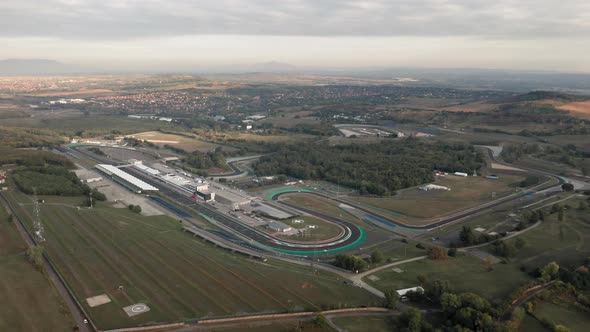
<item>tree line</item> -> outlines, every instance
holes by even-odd
[[[434,181],[433,170],[470,173],[482,167],[484,161],[480,153],[471,146],[451,144],[441,142],[431,143],[422,142],[416,139],[409,138],[401,141],[390,141],[373,144],[355,144],[331,146],[326,144],[282,144],[278,146],[275,153],[262,157],[254,166],[256,173],[261,176],[284,174],[300,179],[312,179],[325,180],[359,190],[361,194],[392,195],[397,190]]]

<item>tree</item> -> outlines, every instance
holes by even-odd
[[[515,246],[517,249],[521,249],[526,246],[526,241],[522,238],[518,237],[515,242]]]
[[[453,293],[445,293],[441,295],[440,302],[442,309],[448,314],[452,314],[456,312],[460,307],[462,303],[460,297]]]
[[[382,262],[383,260],[383,255],[381,251],[377,250],[376,250],[371,253],[371,262],[374,264],[378,264]]]
[[[433,301],[438,302],[443,293],[451,292],[450,285],[448,281],[436,280],[433,281],[424,286],[425,290],[425,295]]]
[[[440,247],[436,247],[432,246],[434,247],[429,247],[427,250],[427,254],[429,258],[429,259],[436,260],[446,260],[448,257],[447,253],[445,249]]]
[[[565,213],[565,208],[564,210],[563,208],[559,210],[558,215],[558,221],[560,222],[564,222],[566,218]]]
[[[392,288],[385,290],[384,295],[385,295],[384,306],[385,307],[389,309],[394,309],[397,303],[399,298],[398,294],[396,290]]]
[[[553,279],[558,276],[560,266],[555,262],[550,262],[542,269],[541,274],[541,279],[548,281]]]
[[[487,271],[492,271],[493,269],[493,262],[494,264],[493,257],[490,255],[489,254],[486,258],[486,267]]]
[[[461,241],[468,245],[475,243],[475,239],[476,239],[475,235],[472,230],[471,227],[467,226],[463,226],[461,231],[460,232],[459,237]]]
[[[562,206],[558,203],[556,203],[552,205],[550,212],[552,214],[559,212],[562,208]]]
[[[574,189],[574,185],[570,183],[564,183],[561,187],[563,191],[570,192],[572,192]]]
[[[425,286],[428,284],[428,279],[427,275],[423,274],[419,274],[417,277],[417,282],[418,280],[419,285],[424,287]]]
[[[313,321],[314,326],[321,328],[325,328],[329,325],[328,324],[326,317],[324,315],[320,314],[321,315],[317,315]]]
[[[447,253],[448,255],[448,256],[452,257],[456,257],[457,253],[457,249],[455,248],[450,248]]]
[[[353,255],[348,255],[340,254],[337,255],[332,263],[333,265],[354,272],[366,270],[367,264],[363,259]]]
[[[495,248],[495,252],[499,255],[506,258],[510,258],[516,255],[516,247],[510,243],[506,241],[498,241],[494,243]]]
[[[431,330],[432,327],[430,325],[424,318],[422,314],[418,309],[414,308],[410,308],[401,314],[396,321],[395,324],[398,330],[412,332],[418,332]]]
[[[138,213],[138,214],[142,212],[142,210],[141,206],[137,205],[134,205],[132,209],[133,212]]]
[[[26,254],[30,262],[34,264],[37,267],[42,267],[44,249],[42,246],[36,245],[32,246],[27,249]]]
[[[571,332],[571,330],[565,326],[561,325],[555,325],[554,328],[554,332]]]

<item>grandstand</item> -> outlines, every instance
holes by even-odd
[[[152,186],[141,180],[132,175],[131,175],[112,165],[106,164],[99,164],[94,167],[98,170],[105,174],[115,181],[119,183],[130,190],[136,193],[148,192],[153,191],[159,191],[156,187]]]

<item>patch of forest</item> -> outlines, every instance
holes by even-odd
[[[36,188],[37,194],[42,195],[76,196],[84,194],[88,194],[91,190],[87,185],[82,183],[74,173],[63,167],[59,166],[48,166],[44,167],[36,166],[15,170],[12,174],[12,178],[19,189],[28,195],[34,192],[33,188]]]
[[[410,138],[402,141],[386,141],[376,144],[356,144],[331,146],[326,144],[284,144],[279,146],[275,153],[261,157],[253,167],[259,176],[285,174],[300,179],[312,179],[325,180],[359,190],[361,194],[366,193],[381,195],[392,194],[397,190],[434,181],[433,169],[449,172],[461,172],[472,173],[484,165],[483,157],[473,146],[450,144],[441,142],[431,143],[422,142],[416,139]]]
[[[25,166],[44,166],[48,165],[59,166],[70,169],[74,168],[75,166],[72,161],[71,161],[64,156],[53,153],[49,151],[33,149],[17,149],[2,147],[0,147],[0,165],[15,164]]]

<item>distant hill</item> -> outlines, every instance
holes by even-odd
[[[552,91],[531,91],[531,92],[524,94],[517,95],[506,99],[501,102],[522,102],[543,101],[568,102],[581,101],[587,99],[587,97],[581,96]]]
[[[286,63],[285,63],[273,61],[272,62],[258,63],[253,65],[252,68],[254,71],[265,72],[287,72],[296,70],[297,68],[296,66]]]
[[[61,74],[69,74],[83,72],[85,68],[65,64],[54,60],[46,59],[6,59],[4,60],[0,60],[0,75],[38,75]]]

